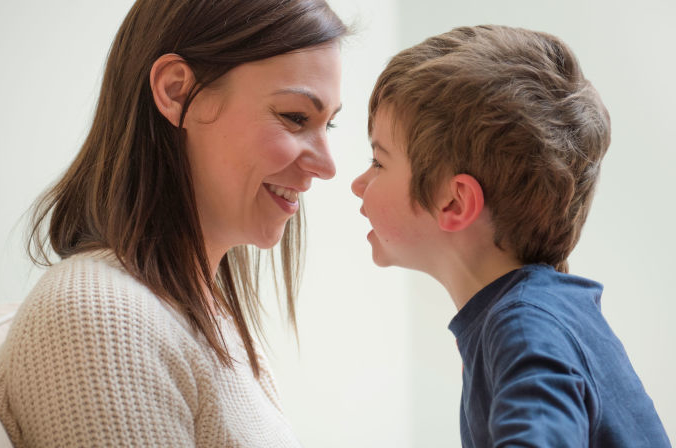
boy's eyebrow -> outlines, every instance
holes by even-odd
[[[322,112],[325,107],[322,101],[312,92],[304,88],[298,87],[292,87],[290,88],[286,88],[275,91],[272,95],[293,94],[297,94],[305,96],[311,100],[318,112]],[[337,114],[342,108],[342,104],[340,104],[333,113],[333,115]]]
[[[378,141],[372,141],[371,144],[372,150],[375,151],[376,149],[386,154],[387,155],[389,155],[389,151],[382,146]]]

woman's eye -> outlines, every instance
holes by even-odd
[[[374,158],[371,158],[370,161],[371,167],[377,169],[382,167],[382,166],[378,160]]]
[[[299,113],[281,113],[280,116],[281,116],[287,120],[299,126],[303,126],[308,120],[309,119],[305,114]]]
[[[326,126],[326,128],[327,130],[336,128],[337,126],[333,121],[329,121]]]

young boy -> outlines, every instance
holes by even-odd
[[[564,43],[552,35],[507,27],[483,26],[455,29],[395,55],[378,80],[370,101],[369,130],[374,154],[372,166],[353,182],[352,191],[364,201],[361,211],[374,227],[368,236],[374,260],[380,266],[396,265],[427,272],[444,285],[459,311],[448,326],[457,339],[464,366],[461,411],[461,435],[463,446],[670,447],[664,428],[622,346],[598,308],[603,287],[596,282],[567,274],[567,258],[578,240],[591,203],[602,159],[611,140],[609,115],[592,85],[584,78],[574,54]]]

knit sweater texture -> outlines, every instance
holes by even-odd
[[[235,362],[232,369],[221,365],[203,336],[192,329],[186,319],[126,272],[110,252],[101,251],[81,254],[67,258],[47,270],[19,309],[4,344],[0,348],[0,418],[15,447],[139,446],[148,447],[300,447],[282,412],[269,364],[259,345],[255,346],[261,369],[258,380],[253,374],[244,346],[233,321],[227,317],[220,318],[220,325],[229,351]]]

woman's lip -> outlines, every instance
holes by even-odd
[[[267,187],[272,186],[290,190],[294,191],[298,193],[303,193],[309,190],[309,184],[307,185],[293,186],[278,184],[273,183],[269,182],[263,182],[263,184]]]
[[[271,191],[266,187],[265,190],[280,208],[285,212],[289,214],[293,214],[298,210],[299,206],[299,202],[292,202],[294,203],[288,201],[284,198],[279,196]]]
[[[298,201],[299,194],[298,191],[291,189],[272,184],[264,184],[267,189],[271,192],[279,196],[284,198],[287,202],[294,203]]]

